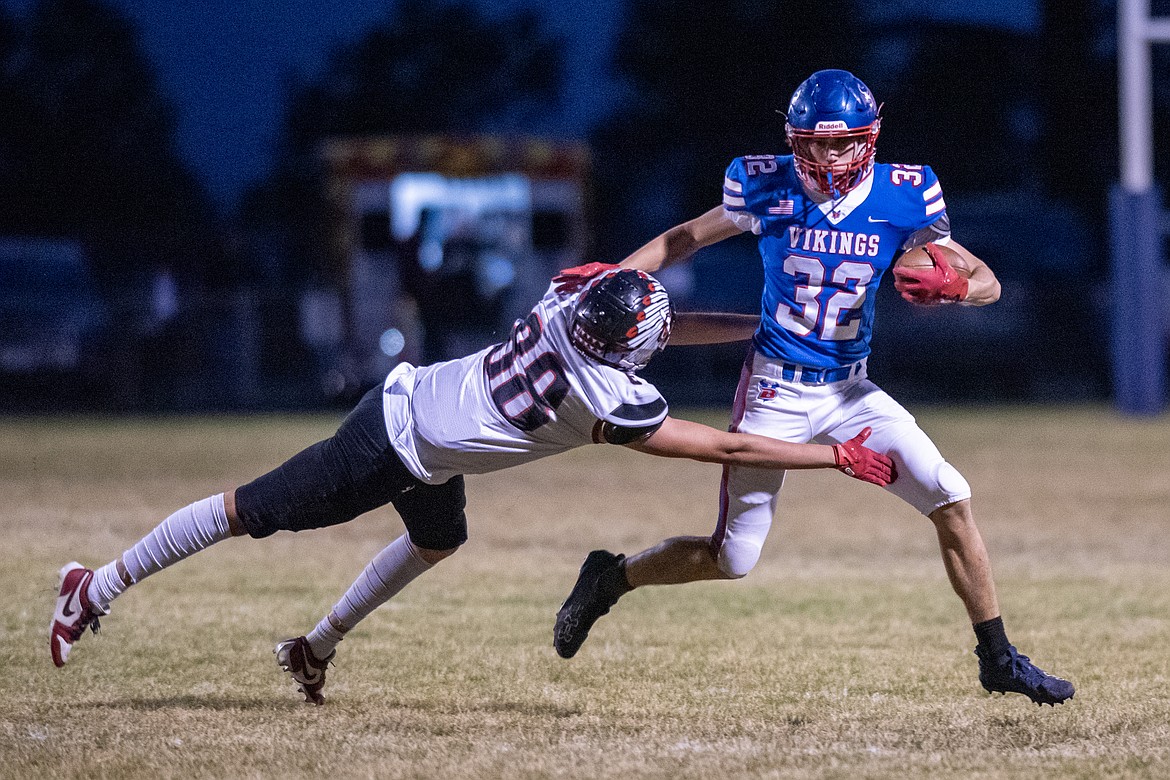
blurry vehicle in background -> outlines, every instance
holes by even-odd
[[[79,242],[65,239],[26,237],[2,237],[0,241],[0,382],[5,390],[18,389],[48,388],[64,377],[75,381],[86,379],[89,347],[99,339],[108,319],[108,308],[99,294],[91,276],[85,251]],[[48,401],[43,394],[3,392],[3,397],[22,398],[27,402]]]
[[[301,337],[317,354],[326,394],[336,399],[353,397],[377,382],[398,362],[427,363],[467,354],[494,342],[541,296],[555,270],[583,262],[587,243],[585,204],[588,176],[588,153],[584,145],[511,137],[391,136],[335,139],[324,144],[322,154],[327,170],[329,257],[327,285],[309,290],[302,299]]]

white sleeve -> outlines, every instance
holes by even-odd
[[[646,428],[659,426],[667,416],[668,406],[665,400],[655,386],[647,382],[622,374],[623,379],[628,383],[619,395],[615,394],[611,408],[599,418],[618,426],[625,428]]]
[[[667,417],[668,404],[653,384],[612,367],[599,364],[584,358],[574,351],[566,356],[570,364],[570,381],[575,386],[592,415],[598,419],[622,428],[645,428],[657,426]]]
[[[749,231],[758,236],[762,231],[762,224],[758,217],[747,211],[734,211],[724,206],[724,214],[727,219],[737,226],[740,230],[745,232]]]

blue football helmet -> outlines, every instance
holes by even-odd
[[[843,70],[822,70],[811,75],[794,92],[787,111],[786,135],[793,152],[797,174],[807,186],[827,196],[838,197],[855,188],[873,166],[876,140],[880,130],[880,108],[868,87],[851,73]],[[862,142],[860,152],[848,163],[830,163],[812,153],[811,142],[826,139],[848,139]]]
[[[568,328],[570,341],[579,352],[603,364],[631,373],[644,368],[651,358],[665,347],[669,337],[673,315],[672,303],[663,285],[645,272],[629,269],[618,269],[597,277],[575,303]]]

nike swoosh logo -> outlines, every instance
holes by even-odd
[[[882,222],[887,223],[890,221],[887,219],[876,219],[871,216],[867,217],[869,222],[874,223]]]
[[[61,608],[61,617],[72,617],[81,611],[81,588],[86,584],[83,577],[82,581],[77,583],[77,587],[74,588],[74,592],[69,594],[69,599],[64,607]],[[72,605],[77,605],[77,609],[69,609]]]

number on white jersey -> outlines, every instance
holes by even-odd
[[[508,339],[487,355],[484,366],[493,403],[503,416],[519,430],[527,432],[535,430],[550,421],[553,413],[564,400],[570,389],[563,363],[554,351],[537,349],[543,328],[538,312],[532,311],[525,320],[516,322]]]

